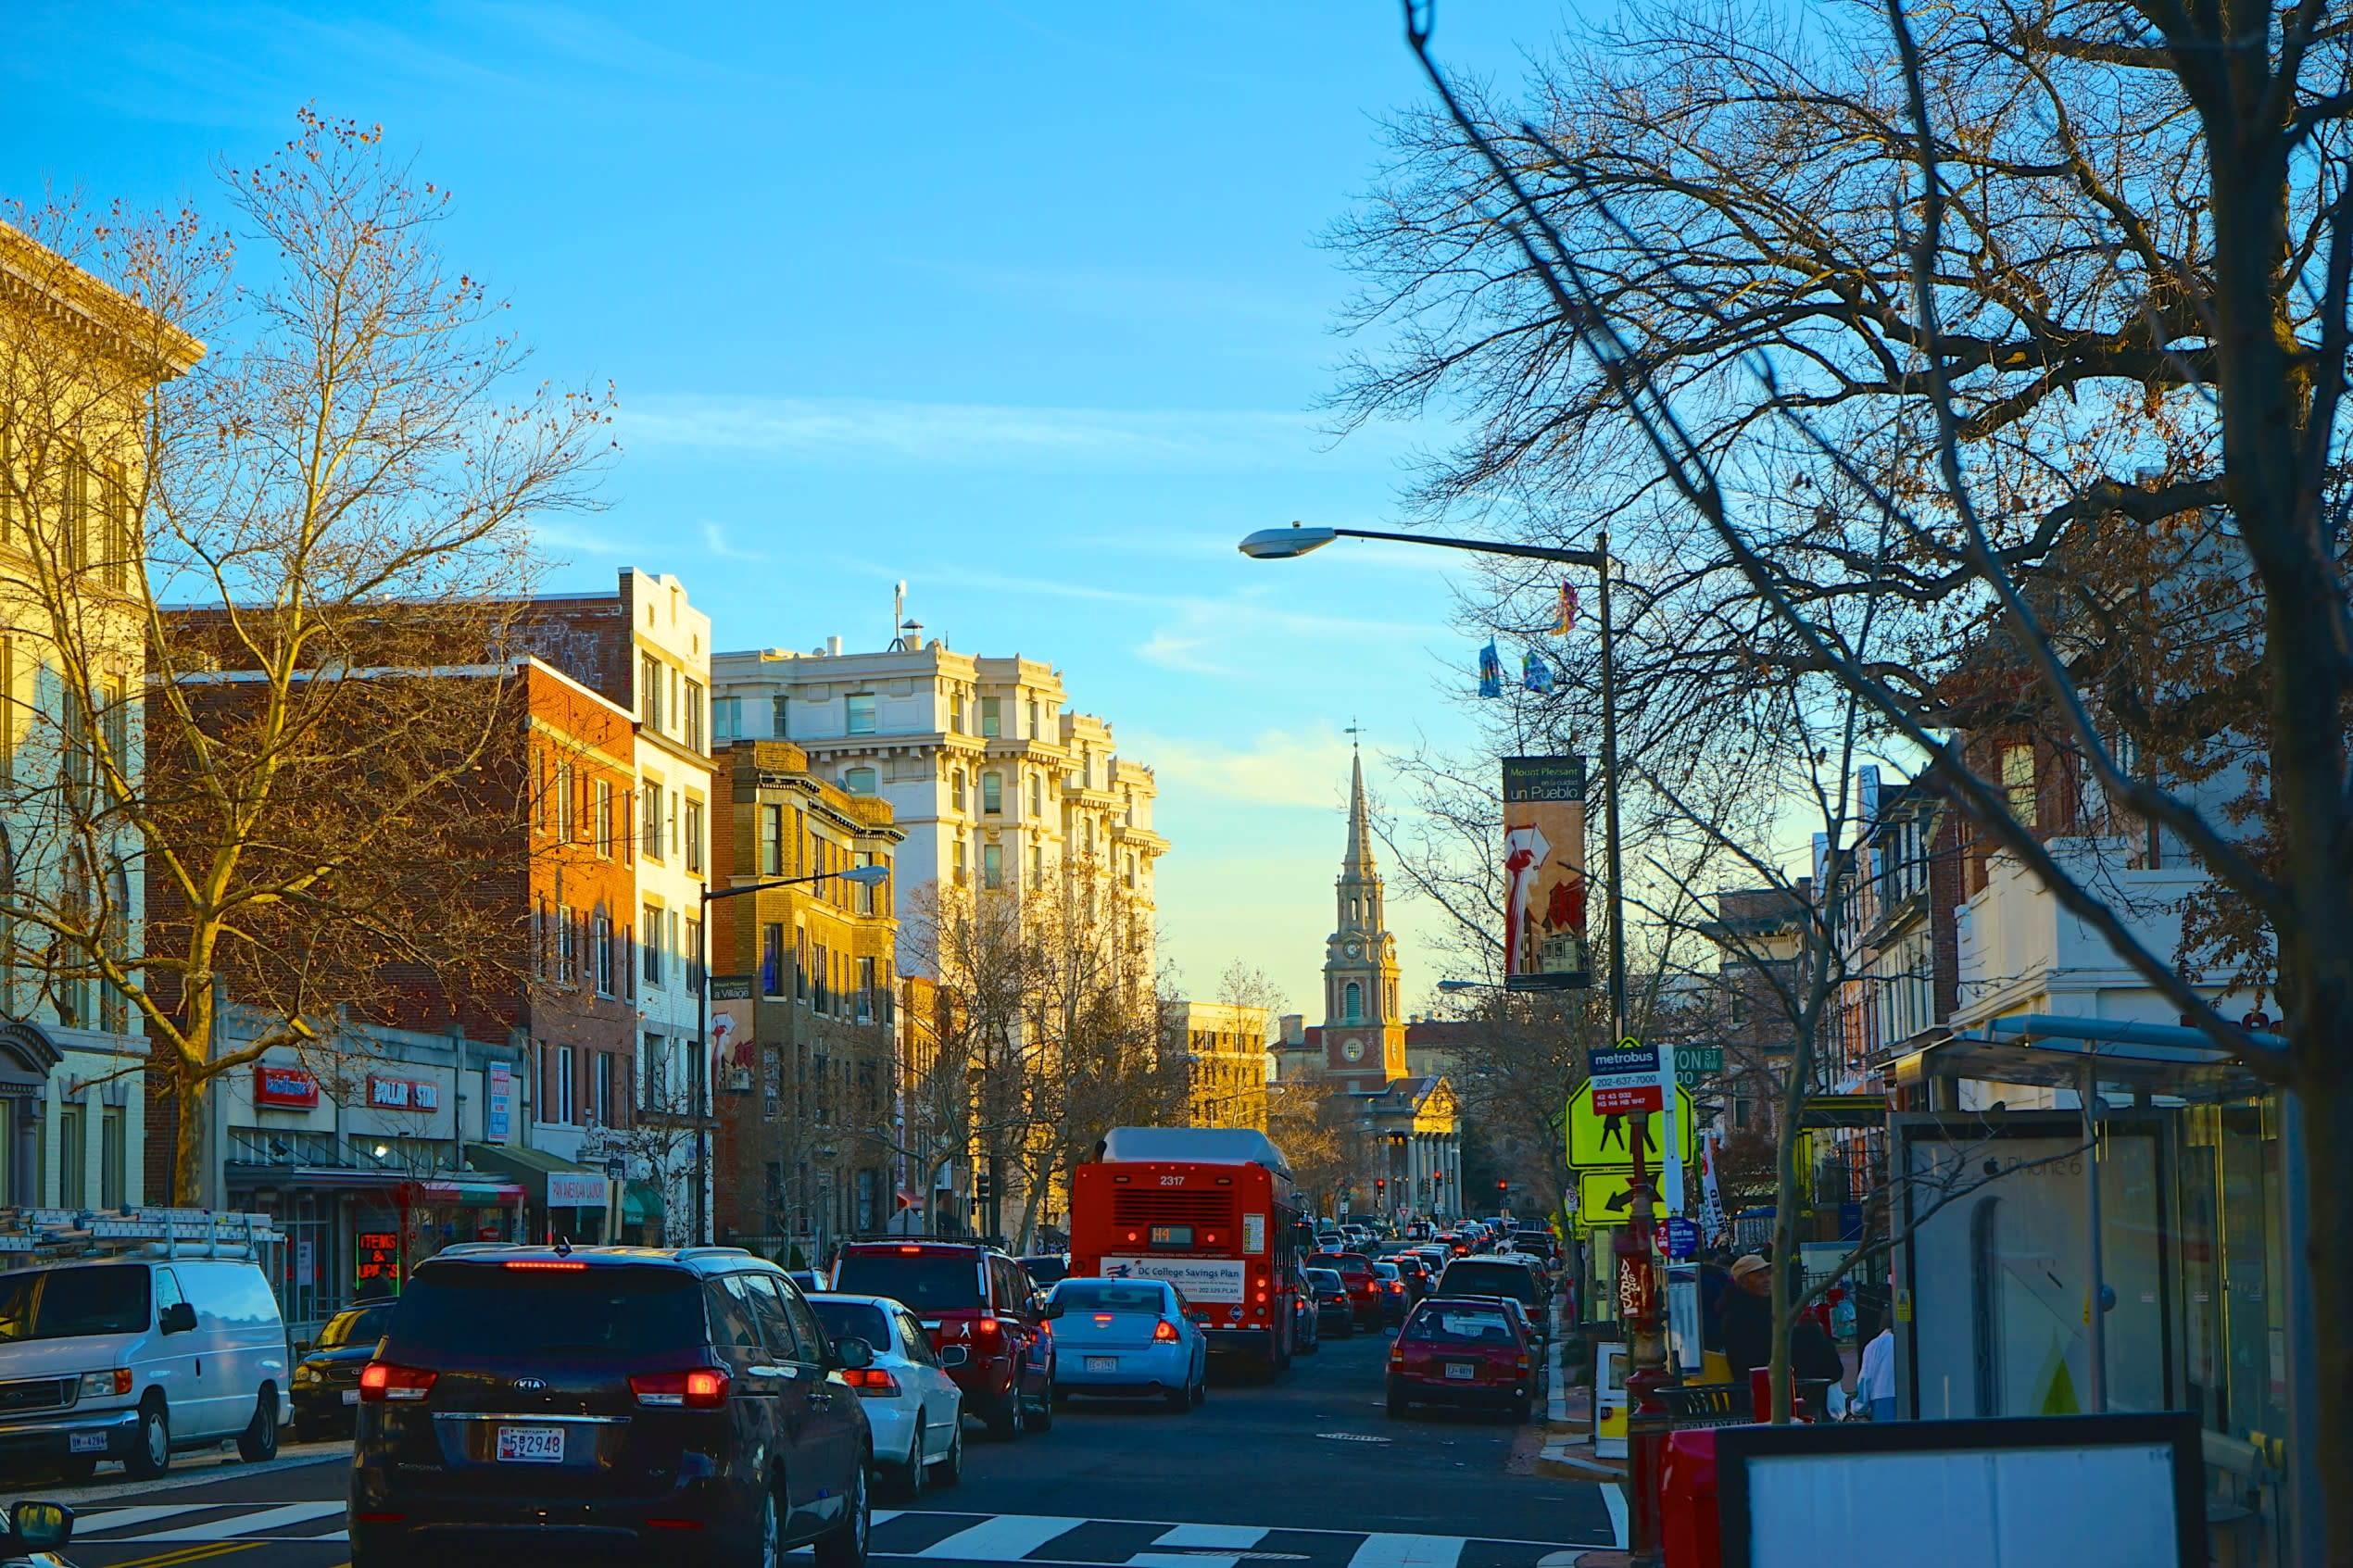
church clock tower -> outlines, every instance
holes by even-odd
[[[1360,753],[1353,761],[1347,847],[1337,885],[1338,927],[1328,938],[1325,975],[1324,1074],[1350,1090],[1377,1091],[1407,1073],[1404,1024],[1399,1006],[1399,983],[1394,941],[1385,925],[1382,884],[1375,867]]]

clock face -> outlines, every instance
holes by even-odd
[[[1363,947],[1361,943],[1353,939],[1344,944],[1344,951],[1347,957],[1353,960],[1360,958],[1363,952]]]
[[[1342,1043],[1341,1053],[1344,1059],[1352,1063],[1361,1060],[1364,1055],[1365,1048],[1362,1040],[1355,1038],[1349,1038]]]

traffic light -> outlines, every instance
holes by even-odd
[[[1377,1194],[1385,1194],[1387,1184],[1386,1177],[1376,1177],[1376,1183]]]
[[[1495,1184],[1496,1189],[1500,1197],[1507,1195],[1509,1187],[1508,1178],[1498,1178]]]
[[[984,1204],[988,1203],[993,1196],[990,1175],[987,1169],[975,1173],[974,1185],[974,1195],[975,1201]]]

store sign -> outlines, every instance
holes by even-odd
[[[368,1079],[368,1104],[372,1109],[430,1112],[439,1110],[438,1085],[431,1081],[371,1076]]]
[[[547,1179],[547,1206],[550,1209],[604,1209],[608,1202],[608,1184],[604,1175],[581,1173],[550,1173]]]
[[[484,1117],[484,1137],[487,1142],[500,1144],[511,1141],[514,1081],[512,1068],[507,1063],[491,1063],[486,1070],[486,1102]]]
[[[381,1279],[396,1282],[401,1276],[399,1237],[398,1233],[361,1232],[356,1236],[356,1277],[360,1280]]]
[[[319,1085],[314,1075],[299,1068],[264,1063],[256,1065],[252,1100],[258,1108],[308,1110],[316,1108],[320,1098]]]
[[[1507,757],[1502,761],[1506,987],[1515,990],[1579,989],[1591,982],[1586,939],[1585,766],[1582,757]]]

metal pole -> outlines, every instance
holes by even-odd
[[[1597,538],[1603,739],[1603,770],[1604,776],[1605,847],[1610,936],[1609,997],[1613,1041],[1625,1035],[1628,1016],[1624,948],[1615,657],[1610,587],[1612,574],[1607,532],[1603,530]]]
[[[2282,1562],[2285,1568],[2321,1568],[2326,1558],[2324,1500],[2319,1471],[2318,1357],[2310,1267],[2289,1266],[2283,1271],[2285,1284],[2282,1311],[2286,1374],[2285,1519]],[[2306,1176],[2304,1110],[2298,1092],[2279,1090],[2282,1236],[2292,1238],[2310,1237],[2310,1200]]]
[[[688,1245],[702,1245],[705,1236],[707,1193],[706,1142],[704,1127],[705,1079],[708,1071],[707,990],[710,896],[708,886],[698,888],[698,905],[695,962],[697,1018],[695,1063],[689,1076],[693,1096],[693,1135],[695,1140],[691,1203],[692,1225]]]
[[[2088,1302],[2086,1316],[2088,1372],[2087,1391],[2090,1414],[2106,1413],[2106,1380],[2103,1238],[2096,1060],[2088,1052],[2081,1071],[2079,1095],[2087,1148],[2085,1198],[2087,1239]]]

